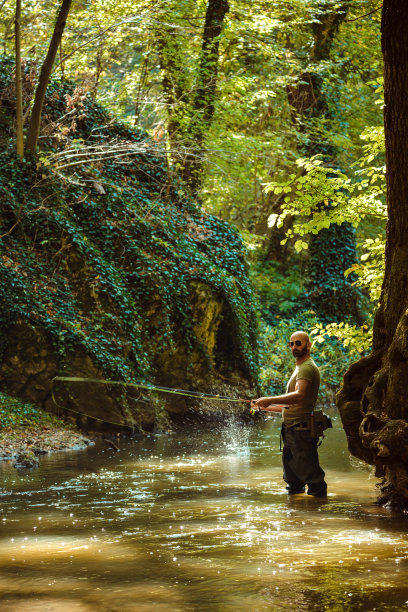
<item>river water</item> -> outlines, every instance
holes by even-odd
[[[18,472],[5,463],[1,469],[0,612],[146,612],[206,611],[223,612],[303,611],[408,610],[408,551],[407,520],[375,506],[375,480],[369,468],[350,458],[339,423],[329,432],[320,449],[321,462],[326,472],[330,492],[326,501],[302,495],[288,497],[282,483],[278,420],[273,418],[253,428],[232,423],[218,429],[149,436],[136,441],[119,441],[119,454],[102,445],[78,452],[57,453],[41,458],[39,470]]]

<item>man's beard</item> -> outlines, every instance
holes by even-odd
[[[302,357],[307,353],[307,346],[306,346],[301,350],[297,349],[293,349],[292,353],[295,358]]]

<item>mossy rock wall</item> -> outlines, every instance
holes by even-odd
[[[85,95],[76,97],[68,86],[53,82],[48,90],[40,158],[18,161],[8,140],[0,157],[0,314],[1,385],[5,390],[53,411],[68,412],[81,422],[89,416],[87,426],[108,423],[144,428],[163,422],[163,408],[175,414],[196,409],[220,412],[218,407],[163,395],[153,397],[146,392],[85,383],[76,386],[59,384],[52,394],[52,378],[57,375],[151,383],[209,391],[225,389],[234,394],[252,391],[257,379],[256,326],[243,245],[236,229],[199,209],[170,178],[162,151],[143,134],[117,122]],[[68,126],[64,122],[68,102],[71,109]]]

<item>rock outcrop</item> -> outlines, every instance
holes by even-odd
[[[256,327],[243,245],[237,232],[229,225],[199,209],[174,182],[168,171],[165,155],[145,134],[118,123],[84,93],[55,82],[49,87],[42,134],[42,151],[39,159],[18,160],[9,141],[0,159],[0,353],[0,385],[8,392],[50,410],[69,415],[88,428],[124,426],[139,429],[165,426],[167,415],[200,412],[223,414],[228,409],[241,410],[243,405],[220,405],[118,386],[85,382],[73,384],[51,384],[55,375],[138,382],[233,394],[248,392],[256,383]],[[10,100],[1,112],[12,112]]]

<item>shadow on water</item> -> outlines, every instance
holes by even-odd
[[[278,420],[271,419],[252,428],[233,423],[226,427],[149,437],[135,441],[122,442],[119,454],[98,446],[76,453],[61,453],[42,458],[39,470],[19,474],[8,465],[2,465],[0,560],[0,609],[4,612],[68,611],[72,612],[191,611],[257,611],[292,610],[309,611],[408,610],[408,546],[405,520],[375,506],[375,482],[370,469],[349,457],[343,432],[336,423],[319,451],[329,485],[328,500],[317,500],[304,495],[287,497],[282,481]]]

